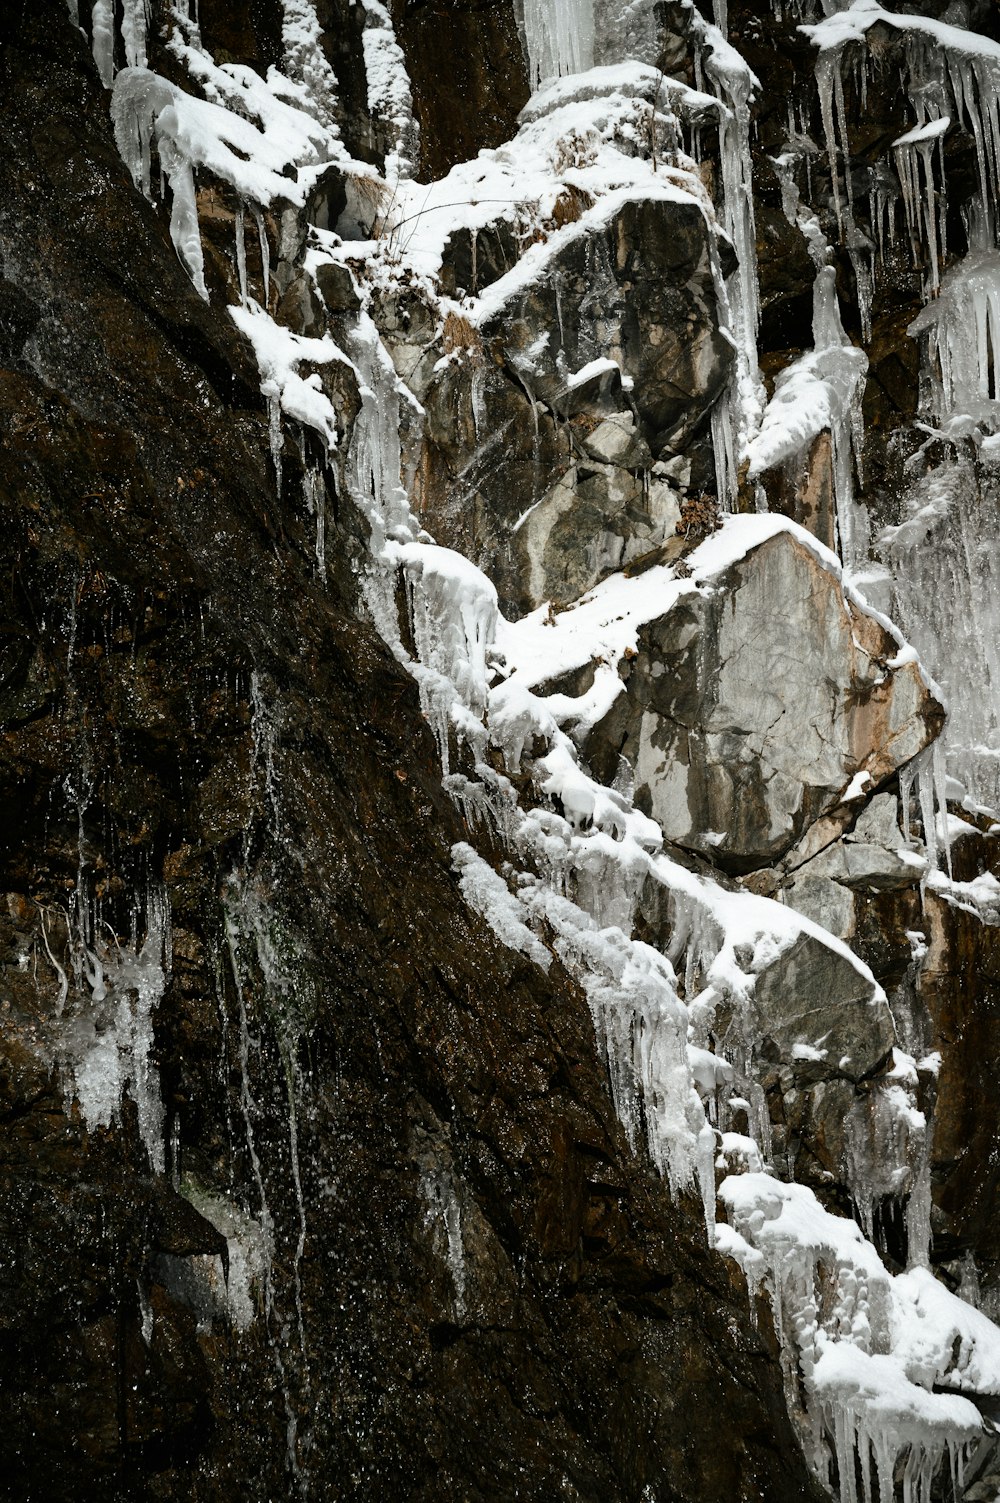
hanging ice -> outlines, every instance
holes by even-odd
[[[119,1121],[123,1097],[127,1093],[135,1103],[140,1134],[154,1169],[162,1173],[165,1166],[164,1115],[157,1072],[152,1060],[154,1012],[162,999],[170,968],[170,913],[164,893],[154,891],[149,897],[146,935],[141,945],[99,942],[92,949],[71,933],[71,944],[81,956],[91,994],[89,1002],[80,1002],[60,1021],[55,1052],[64,1072],[69,1096],[75,1097],[89,1128],[106,1127]]]
[[[948,271],[941,286],[940,296],[926,307],[910,327],[910,336],[926,338],[926,364],[931,386],[929,408],[941,423],[962,416],[996,425],[1000,420],[1000,253],[989,251],[971,254]]]
[[[984,1435],[980,1411],[966,1396],[931,1391],[934,1383],[979,1394],[997,1391],[1000,1331],[945,1290],[922,1268],[894,1280],[853,1222],[826,1213],[810,1190],[752,1173],[726,1179],[719,1190],[733,1225],[720,1244],[746,1266],[755,1284],[760,1283],[762,1256],[782,1350],[789,1411],[798,1418],[806,1454],[818,1476],[829,1485],[831,1462],[835,1462],[840,1503],[893,1503],[896,1471],[902,1465],[906,1500],[929,1503],[933,1480],[944,1460],[959,1478],[963,1456]]]
[[[933,160],[938,159],[942,195],[945,181],[944,138],[950,125],[950,117],[943,116],[904,134],[892,143],[915,261],[918,265],[925,246],[929,255],[926,288],[933,295],[940,287],[941,271],[947,252],[946,229],[946,205],[940,203]]]
[[[1000,642],[995,624],[1000,620],[1000,549],[996,519],[1000,510],[1000,477],[991,464],[974,461],[971,442],[956,437],[960,452],[948,452],[913,483],[905,499],[903,520],[883,531],[877,543],[892,572],[892,611],[907,636],[941,677],[949,709],[946,743],[948,769],[980,804],[1000,808]],[[966,369],[965,378],[971,384],[978,379],[974,371]],[[959,336],[969,341],[968,329]]]
[[[719,115],[719,152],[723,191],[723,224],[736,252],[737,266],[726,283],[726,299],[732,327],[730,331],[736,347],[736,361],[730,389],[712,415],[719,504],[731,509],[736,499],[737,473],[761,421],[765,397],[758,364],[757,338],[760,315],[756,233],[750,141],[750,102],[760,82],[717,27],[706,24],[692,9],[692,29],[696,47],[696,81],[700,84],[701,69],[725,108]]]
[[[841,557],[847,567],[858,567],[868,556],[867,514],[855,501],[854,475],[861,462],[861,403],[868,366],[866,354],[849,343],[840,320],[833,266],[821,266],[814,281],[813,348],[779,374],[759,431],[749,444],[749,478],[753,480],[782,463],[807,456],[810,445],[823,430],[831,433],[834,491]]]
[[[584,72],[594,66],[594,0],[523,0],[524,26],[532,89],[549,78]]]
[[[93,0],[91,19],[93,56],[102,82],[106,88],[111,87],[114,76],[114,64],[113,60],[114,46],[113,0]]]

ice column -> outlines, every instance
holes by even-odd
[[[720,160],[723,190],[723,221],[739,261],[726,286],[737,357],[731,389],[712,417],[720,504],[731,507],[736,499],[737,469],[746,456],[749,443],[759,427],[764,407],[764,392],[758,365],[759,287],[750,141],[750,100],[759,81],[736,51],[727,43],[718,28],[701,23],[695,28],[700,66],[726,109],[720,112]]]
[[[594,66],[595,0],[524,0],[523,10],[525,38],[529,61],[530,84],[533,88],[547,79],[586,71]]]

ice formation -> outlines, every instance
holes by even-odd
[[[867,356],[848,341],[840,321],[833,266],[820,266],[814,285],[813,348],[780,373],[758,431],[748,445],[748,479],[755,480],[766,471],[792,459],[805,460],[812,442],[824,431],[831,433],[834,489],[840,555],[848,566],[857,567],[867,558],[868,544],[862,509],[855,505],[854,475],[861,462],[861,404],[868,365]]]
[[[443,1244],[442,1251],[452,1281],[455,1316],[461,1322],[466,1314],[466,1287],[467,1279],[462,1229],[462,1210],[458,1187],[453,1175],[445,1169],[424,1173],[419,1188],[426,1207],[425,1228],[430,1231],[436,1243]]]
[[[695,44],[695,78],[700,88],[704,77],[722,105],[718,115],[719,155],[722,177],[722,223],[736,253],[737,265],[725,285],[725,301],[729,307],[736,358],[729,394],[713,411],[713,435],[719,500],[730,508],[736,501],[738,470],[747,457],[748,446],[760,424],[765,397],[757,359],[757,336],[760,317],[755,215],[750,144],[750,105],[759,82],[742,57],[728,42],[724,33],[726,4],[716,5],[716,25],[705,23],[691,0],[685,0]]]
[[[296,368],[303,363],[322,366],[337,361],[352,365],[327,332],[321,339],[301,336],[278,324],[256,303],[246,307],[230,307],[230,315],[252,344],[260,372],[262,393],[289,417],[310,428],[320,436],[328,452],[337,447],[337,420],[333,403],[324,391],[320,375],[316,371],[303,378]],[[272,437],[272,453],[277,471],[280,464],[280,428]]]
[[[995,661],[993,475],[1000,393],[996,372],[1000,323],[1000,261],[997,250],[1000,146],[1000,44],[946,21],[886,10],[872,0],[857,0],[801,28],[816,48],[816,74],[825,142],[841,231],[855,267],[865,335],[873,281],[896,240],[896,200],[901,201],[914,267],[920,270],[926,305],[908,332],[921,346],[921,413],[926,440],[906,464],[913,477],[900,520],[873,543],[887,569],[880,582],[865,561],[868,540],[862,527],[851,561],[886,593],[886,602],[952,698],[946,738],[948,769],[974,800],[995,807],[1000,791],[998,768],[1000,685]],[[870,241],[856,223],[860,206],[853,202],[851,148],[844,89],[850,77],[862,102],[876,77],[882,45],[871,40],[888,32],[896,37],[902,84],[915,124],[896,138],[872,175],[869,195]],[[966,133],[975,148],[976,189],[963,210],[966,247],[948,244],[945,152],[954,133]],[[856,519],[863,508],[846,508]]]
[[[388,179],[411,174],[417,148],[417,135],[409,81],[402,52],[396,40],[388,8],[379,0],[361,0],[365,15],[362,38],[367,84],[368,105],[374,119],[382,123],[391,133],[391,148],[386,157],[385,170]]]
[[[922,1267],[892,1278],[855,1223],[826,1213],[809,1189],[748,1172],[725,1179],[718,1192],[731,1217],[719,1244],[743,1265],[753,1288],[766,1284],[786,1357],[785,1376],[790,1412],[799,1412],[815,1472],[829,1484],[835,1479],[841,1503],[893,1503],[897,1471],[902,1470],[904,1499],[929,1503],[933,1479],[946,1458],[958,1497],[964,1462],[983,1434],[982,1415],[968,1395],[989,1396],[1000,1388],[1000,1329],[951,1294]]]
[[[207,1189],[189,1175],[179,1181],[179,1191],[226,1239],[227,1253],[225,1267],[220,1255],[173,1258],[169,1276],[174,1280],[184,1280],[183,1298],[196,1310],[202,1328],[210,1330],[214,1319],[223,1315],[241,1332],[249,1329],[257,1315],[270,1252],[263,1228],[229,1198]]]
[[[162,1173],[165,1167],[164,1113],[157,1071],[152,1059],[154,1014],[162,999],[170,973],[170,913],[164,894],[154,889],[146,899],[145,937],[123,942],[111,933],[100,933],[84,903],[63,920],[74,984],[74,1004],[65,1010],[70,985],[66,970],[56,959],[42,915],[43,942],[60,982],[53,1050],[64,1076],[68,1101],[75,1100],[89,1128],[105,1127],[120,1121],[123,1100],[127,1094],[135,1104],[140,1134],[152,1167]]]
[[[883,532],[878,543],[893,572],[892,608],[907,634],[930,662],[940,661],[949,708],[947,754],[949,770],[977,801],[994,808],[1000,806],[1000,657],[994,623],[1000,610],[1000,575],[998,571],[995,518],[1000,492],[992,467],[976,466],[972,451],[946,456],[911,486],[902,522]]]
[[[995,427],[1000,415],[1000,252],[980,251],[969,255],[949,269],[940,288],[940,296],[929,303],[909,329],[913,337],[926,337],[925,365],[931,376],[932,392],[929,405],[933,415],[942,426],[951,423],[950,433],[961,436],[953,421],[965,419],[969,432],[978,421]]]
[[[523,0],[523,21],[532,87],[552,78],[582,73],[594,66],[595,0],[532,0]]]

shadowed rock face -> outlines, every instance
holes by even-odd
[[[480,149],[498,146],[516,132],[518,113],[529,98],[527,71],[512,0],[392,0],[392,17],[413,87],[421,140],[421,177],[426,181],[444,176],[454,164],[475,157]]]
[[[465,833],[444,798],[414,689],[355,611],[351,507],[329,494],[331,573],[319,583],[292,452],[276,496],[256,374],[225,313],[194,296],[158,218],[133,190],[111,140],[106,96],[61,0],[43,0],[0,15],[0,255],[5,276],[0,416],[2,635],[0,639],[0,884],[0,1114],[0,1381],[5,1415],[0,1454],[6,1485],[16,1497],[273,1498],[554,1499],[800,1500],[815,1495],[785,1417],[768,1329],[748,1327],[745,1292],[705,1244],[699,1216],[632,1159],[613,1115],[584,999],[555,965],[549,978],[502,947],[462,902],[449,868],[449,845]],[[56,1059],[86,1058],[96,981],[76,972],[69,936],[85,901],[92,952],[134,959],[159,902],[169,907],[174,949],[154,1002],[148,1063],[158,1070],[169,1149],[163,1175],[149,1165],[133,1078],[116,1119],[101,1127],[68,1103]],[[219,1227],[238,1225],[247,1258],[270,1242],[269,1298],[243,1328],[226,1312]]]

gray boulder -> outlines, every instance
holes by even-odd
[[[718,575],[714,588],[685,594],[674,607],[641,628],[638,654],[621,668],[628,690],[585,740],[584,753],[601,776],[612,778],[621,754],[635,767],[636,802],[660,823],[669,841],[701,851],[723,869],[739,874],[775,864],[794,847],[808,851],[810,831],[821,822],[827,844],[852,821],[859,786],[871,793],[935,739],[944,714],[913,661],[889,668],[899,646],[887,630],[847,600],[835,575],[798,539],[783,531],[769,539]]]

